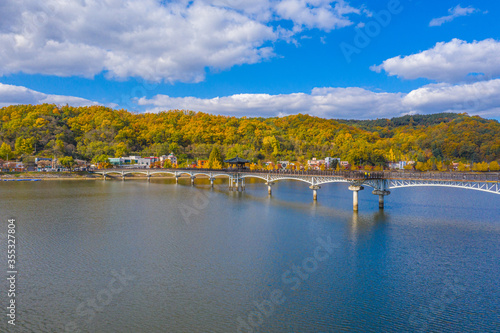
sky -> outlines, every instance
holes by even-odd
[[[359,119],[391,118],[408,114],[431,114],[441,112],[457,112],[500,120],[500,2],[488,0],[384,0],[380,1],[342,0],[193,0],[166,1],[154,0],[1,0],[0,8],[0,105],[52,103],[73,106],[100,105],[137,112],[158,112],[173,109],[182,109],[242,117],[273,117],[302,113],[326,118]]]

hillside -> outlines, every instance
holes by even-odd
[[[117,111],[103,106],[83,107],[73,107],[44,104],[8,106],[0,109],[0,139],[2,143],[0,158],[5,158],[10,146],[10,160],[13,156],[22,157],[31,155],[42,156],[71,156],[96,161],[111,157],[131,154],[146,155],[162,155],[172,151],[179,155],[181,161],[197,158],[207,158],[213,146],[220,145],[223,154],[229,157],[238,155],[255,161],[273,159],[300,160],[328,156],[339,157],[352,163],[377,165],[389,160],[410,159],[422,161],[430,160],[488,162],[500,159],[500,122],[461,114],[446,113],[430,115],[417,115],[365,121],[324,119],[301,114],[278,118],[239,118],[176,110],[154,114],[136,114],[122,110]]]

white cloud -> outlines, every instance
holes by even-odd
[[[237,0],[183,0],[168,2],[153,0],[95,0],[77,1],[47,0],[42,2],[37,0],[3,0],[0,6],[2,17],[0,24],[0,75],[22,72],[32,74],[91,77],[104,71],[110,77],[120,79],[139,77],[154,81],[181,82],[199,82],[205,79],[206,70],[224,70],[236,65],[257,63],[274,56],[272,43],[279,40],[289,41],[299,30],[317,28],[327,31],[352,24],[347,15],[360,12],[341,0],[257,0],[253,1]],[[290,20],[295,28],[288,30],[276,25],[275,21]]]
[[[184,109],[224,115],[271,117],[302,113],[328,118],[361,119],[387,118],[416,113],[423,114],[428,114],[440,112],[466,112],[470,114],[496,118],[500,118],[500,79],[461,85],[437,84],[424,86],[409,93],[397,93],[375,92],[360,88],[315,88],[309,94],[303,93],[282,94],[278,95],[260,94],[240,94],[209,99],[205,99],[193,97],[172,97],[165,95],[157,95],[150,99],[142,98],[136,100],[137,104],[146,108],[148,112],[158,112],[173,109]]]
[[[262,116],[266,117],[286,114],[307,113],[318,116],[333,118],[368,118],[382,116],[391,113],[400,113],[401,109],[401,94],[376,93],[360,88],[314,88],[310,94],[298,93],[274,95],[264,94],[239,94],[230,96],[207,99],[192,97],[185,97],[177,98],[164,95],[157,95],[151,99],[142,98],[136,101],[140,106],[147,106],[149,112],[157,112],[172,109],[186,109],[217,114],[244,116]]]
[[[500,118],[500,79],[458,85],[444,84],[433,84],[422,87],[408,93],[397,93],[375,92],[361,88],[315,88],[309,93],[299,93],[272,95],[268,94],[240,94],[209,99],[190,97],[170,97],[166,95],[157,95],[150,99],[143,97],[134,101],[141,107],[145,107],[147,112],[156,112],[173,109],[184,109],[224,115],[271,117],[302,113],[328,118],[353,119],[364,119],[387,118],[416,113],[427,114],[442,112],[463,112],[489,118]],[[0,107],[18,104],[40,104],[45,103],[62,105],[81,106],[97,105],[97,102],[78,97],[46,94],[20,86],[0,84]],[[117,105],[107,105],[112,108]]]
[[[464,8],[459,5],[455,6],[457,7],[451,8],[448,11],[450,15],[432,19],[430,23],[429,22],[429,26],[433,27],[434,26],[440,26],[445,23],[453,21],[456,18],[470,15],[474,13],[479,12],[479,10],[472,7],[471,6]]]
[[[85,106],[96,105],[99,103],[78,97],[68,96],[47,94],[32,90],[22,86],[9,85],[0,83],[0,107],[19,104],[41,104],[45,103],[61,105],[68,104],[72,106]]]
[[[447,112],[466,112],[470,114],[498,118],[500,117],[500,79],[477,82],[471,84],[453,85],[443,83],[424,86],[411,92],[403,98],[403,105],[410,110],[424,113]]]
[[[500,41],[489,39],[468,43],[458,39],[454,39],[447,43],[442,42],[438,43],[431,49],[419,53],[404,57],[399,56],[386,60],[379,66],[372,66],[371,69],[377,72],[385,71],[388,75],[408,79],[425,78],[439,82],[448,82],[453,83],[482,80],[500,77]]]

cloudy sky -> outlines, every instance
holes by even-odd
[[[462,112],[500,120],[500,3],[488,0],[453,1],[409,0],[366,1],[356,0],[196,0],[192,1],[142,0],[1,0],[0,8],[0,105],[50,103],[79,106],[99,104],[137,112],[155,112],[172,109],[186,109],[226,115],[267,117],[303,113],[331,118],[350,118],[367,119],[398,116],[411,113],[427,114],[445,111]]]

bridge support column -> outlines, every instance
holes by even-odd
[[[358,211],[358,192],[365,189],[364,188],[363,186],[350,185],[352,186],[349,186],[349,190],[353,191],[353,211]]]
[[[121,179],[122,177],[122,181],[125,181],[125,175],[122,175]]]
[[[175,180],[177,185],[179,181],[179,179],[180,176],[179,175],[175,175]]]
[[[313,186],[308,187],[313,190],[313,200],[316,201],[317,201],[317,190],[321,188],[320,186],[316,185],[311,185]]]
[[[194,186],[195,184],[194,180],[195,180],[196,177],[195,176],[191,176],[191,185]]]
[[[272,185],[273,185],[275,184],[271,182],[267,182],[266,184],[268,187],[268,195],[272,195]]]
[[[149,174],[147,174],[147,181],[150,182],[151,175]]]
[[[215,178],[211,177],[210,180],[211,187],[214,187],[214,182]]]
[[[245,191],[245,180],[243,177],[241,180],[241,187],[242,191]]]
[[[103,180],[106,181],[106,177],[107,178],[105,173],[104,175],[103,173]]]
[[[384,190],[375,190],[371,193],[379,196],[379,209],[384,209],[384,196],[389,195],[390,193],[390,191]]]

